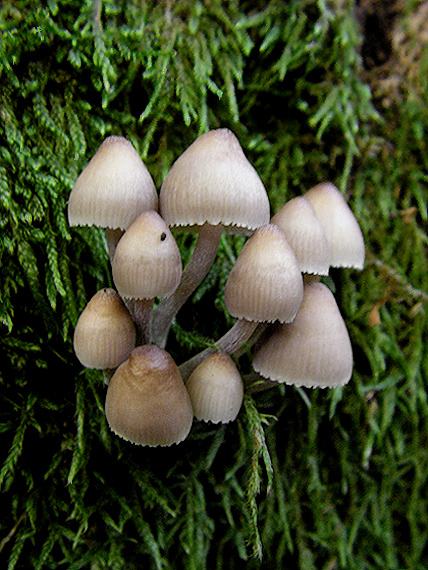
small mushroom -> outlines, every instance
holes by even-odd
[[[153,345],[143,345],[134,349],[127,360],[118,367],[108,386],[105,403],[105,410],[107,421],[111,430],[120,437],[135,444],[147,446],[169,446],[183,441],[189,434],[193,420],[193,410],[190,398],[177,366],[171,356],[165,351]]]
[[[154,300],[157,297],[162,297],[171,295],[179,285],[182,272],[181,259],[179,249],[171,232],[159,214],[154,210],[141,213],[123,235],[117,245],[112,264],[112,270],[113,280],[120,295],[125,299],[133,299],[132,311],[138,323],[146,342],[150,341],[150,325]]]
[[[102,369],[108,369],[115,368],[125,361],[135,346],[136,334],[134,323],[128,311],[116,291],[110,288],[106,288],[97,292],[89,302],[81,314],[75,327],[73,343],[75,353],[79,361],[87,368]]]
[[[175,162],[162,185],[159,198],[161,215],[169,226],[197,229],[199,233],[197,243],[191,258],[185,268],[180,285],[170,298],[161,302],[156,310],[154,318],[154,342],[160,346],[165,346],[168,332],[172,321],[180,308],[201,282],[214,262],[223,228],[233,232],[252,232],[269,221],[270,211],[267,193],[259,176],[246,157],[235,135],[228,129],[223,128],[210,131],[198,137]]]
[[[121,235],[142,211],[158,209],[158,198],[152,177],[131,142],[121,136],[109,136],[104,141],[79,176],[70,194],[68,204],[68,218],[70,226],[95,226],[105,228],[111,256],[114,250],[114,246]]]
[[[365,248],[363,234],[356,218],[338,189],[332,183],[323,183],[317,185],[306,192],[305,197],[311,203],[320,222],[323,227],[329,243],[331,257],[330,262],[331,267],[343,267],[360,269],[364,268]]]
[[[272,334],[257,349],[253,358],[253,369],[264,377],[278,382],[306,387],[332,388],[346,384],[352,376],[353,362],[352,347],[348,332],[334,297],[330,290],[322,282],[313,282],[305,286],[303,301],[293,323],[274,326]]]
[[[188,379],[186,384],[193,406],[195,417],[199,420],[216,423],[227,423],[236,419],[243,401],[243,382],[240,374],[235,364],[230,356],[221,352],[217,352],[207,357],[192,373]]]
[[[271,223],[277,225],[284,233],[296,256],[301,273],[305,273],[321,275],[327,275],[329,271],[330,259],[330,250],[325,232],[319,220],[311,203],[303,196],[298,196],[286,202],[282,208],[272,217]]]

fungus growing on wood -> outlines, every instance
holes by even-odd
[[[73,344],[75,353],[80,362],[87,368],[104,369],[115,368],[125,361],[135,346],[136,334],[134,323],[128,311],[116,291],[110,288],[106,288],[97,292],[88,303],[79,318],[74,333]]]
[[[147,446],[169,446],[183,441],[189,433],[193,422],[193,410],[189,395],[174,360],[167,352],[153,345],[143,345],[134,349],[127,360],[118,367],[108,386],[105,403],[105,411],[108,425],[115,434],[135,444]]]
[[[251,232],[269,222],[270,210],[268,196],[261,180],[256,171],[246,157],[236,137],[230,130],[224,128],[210,131],[197,138],[174,163],[160,190],[160,213],[169,226],[197,229],[199,233],[197,243],[192,256],[184,270],[181,284],[169,299],[161,302],[156,311],[154,319],[154,341],[160,346],[164,346],[171,323],[180,308],[201,282],[210,268],[215,258],[223,229],[233,232]]]
[[[207,357],[192,373],[186,383],[194,411],[195,417],[199,420],[217,423],[227,423],[236,419],[243,401],[243,382],[240,374],[235,364],[230,356],[221,352],[217,352]]]
[[[274,331],[256,351],[253,358],[253,369],[264,377],[278,382],[306,387],[332,388],[346,384],[352,376],[353,362],[352,347],[347,329],[333,295],[324,283],[314,282],[305,286],[303,302],[293,322],[276,326]]]

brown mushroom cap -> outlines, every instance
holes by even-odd
[[[284,234],[276,225],[268,224],[254,232],[245,244],[238,257],[229,275],[224,292],[224,298],[226,306],[231,315],[240,319],[262,322],[272,322],[278,320],[282,322],[289,322],[293,320],[300,306],[303,296],[303,281],[295,255]]]
[[[335,267],[352,267],[360,270],[364,267],[365,249],[363,234],[357,220],[339,190],[332,183],[322,183],[312,188],[305,194],[305,198],[310,201],[320,222],[323,227],[327,237],[331,253],[330,266]]]
[[[225,423],[235,420],[241,407],[243,399],[243,384],[241,376],[231,357],[225,353],[217,352],[209,356],[195,369],[187,380],[186,384],[192,403],[195,415],[198,420]]]
[[[73,343],[76,356],[85,367],[99,369],[115,368],[127,358],[135,346],[136,334],[134,323],[129,313],[117,293],[112,289],[106,288],[97,292],[89,302],[79,318],[75,329]]]
[[[352,376],[353,362],[352,348],[348,332],[333,295],[325,285],[319,282],[313,282],[305,286],[304,299],[295,319],[291,324],[278,325],[271,336],[254,353],[253,366],[255,370],[265,377],[278,382],[307,387],[330,388],[346,384]]]
[[[121,296],[125,298],[148,299],[170,295],[177,287],[181,279],[182,267],[179,249],[171,232],[162,218],[156,211],[148,211],[139,215],[118,242],[112,264],[113,280]]]
[[[163,183],[160,192],[160,205],[161,215],[169,226],[192,226],[205,224],[230,226],[236,229],[253,230],[269,222],[270,213],[269,200],[261,179],[246,157],[236,137],[229,129],[222,128],[210,131],[198,137],[182,154],[174,163]]]
[[[111,429],[115,434],[135,444],[150,446],[168,446],[183,441],[190,432],[193,419],[193,411],[191,402],[177,366],[171,356],[165,351],[153,345],[144,345],[134,349],[128,359],[117,369],[110,382],[107,391],[105,405],[106,418]]]
[[[304,196],[298,196],[288,201],[284,205],[271,219],[271,223],[277,225],[284,233],[296,256],[301,271],[305,273],[327,275],[329,271],[330,257],[330,251],[326,235],[311,203]]]
[[[114,229],[126,229],[142,211],[158,209],[158,198],[152,178],[137,152],[128,140],[120,136],[111,136],[106,138],[80,175],[75,184],[70,195],[68,205],[68,217],[70,226],[91,225]]]

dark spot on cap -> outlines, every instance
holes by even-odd
[[[163,241],[165,240],[167,236],[165,232],[163,232],[160,237],[160,240]]]

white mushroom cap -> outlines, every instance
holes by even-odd
[[[155,210],[141,213],[131,225],[118,242],[112,263],[113,280],[121,296],[125,298],[144,299],[152,299],[156,297],[168,296],[174,292],[180,282],[182,271],[181,259],[179,249],[171,232],[162,218]]]
[[[348,332],[333,295],[325,285],[319,282],[313,282],[305,286],[303,302],[293,323],[278,325],[274,332],[257,350],[253,359],[253,368],[263,376],[277,382],[307,387],[331,388],[346,384],[352,376],[353,362],[352,348]]]
[[[365,253],[365,248],[363,235],[360,227],[354,215],[339,190],[332,183],[322,183],[312,188],[305,194],[305,198],[310,201],[320,222],[324,229],[329,243],[331,255],[330,265],[334,267],[352,267],[358,269],[362,269],[364,265]]]
[[[195,415],[198,420],[225,423],[235,420],[241,407],[243,399],[243,382],[240,374],[235,364],[230,356],[220,351],[209,356],[195,369],[187,380],[186,384],[192,403]]]
[[[271,223],[277,225],[284,233],[296,256],[301,272],[315,274],[327,275],[329,271],[330,259],[330,251],[327,238],[323,228],[310,202],[304,196],[298,196],[288,201],[284,205],[271,219]]]
[[[269,222],[270,208],[267,193],[259,176],[246,157],[235,135],[229,129],[223,128],[210,131],[198,137],[173,164],[160,190],[160,205],[161,215],[169,226],[192,226],[205,224],[229,226],[246,230],[253,230]]]
[[[128,140],[120,136],[110,136],[104,140],[96,153],[79,176],[70,194],[68,205],[68,219],[71,226],[91,225],[113,229],[126,229],[142,211],[158,209],[158,199],[155,187],[151,176],[136,150]]]
[[[136,336],[135,326],[131,317],[116,291],[108,288],[99,291],[93,296],[80,316],[75,329],[73,343],[76,356],[83,365],[88,368],[103,369],[114,368],[126,360],[135,346]]]
[[[256,230],[248,240],[240,253],[229,275],[224,292],[224,298],[227,309],[232,316],[250,321],[271,322],[278,320],[282,322],[289,322],[293,320],[300,306],[303,296],[303,281],[295,255],[284,234],[276,225],[270,224]]]
[[[135,444],[150,446],[168,446],[183,441],[189,434],[193,420],[193,411],[191,402],[177,366],[171,356],[165,351],[154,345],[143,345],[134,349],[128,359],[117,369],[108,386],[105,404],[106,417],[110,428],[117,435]]]

